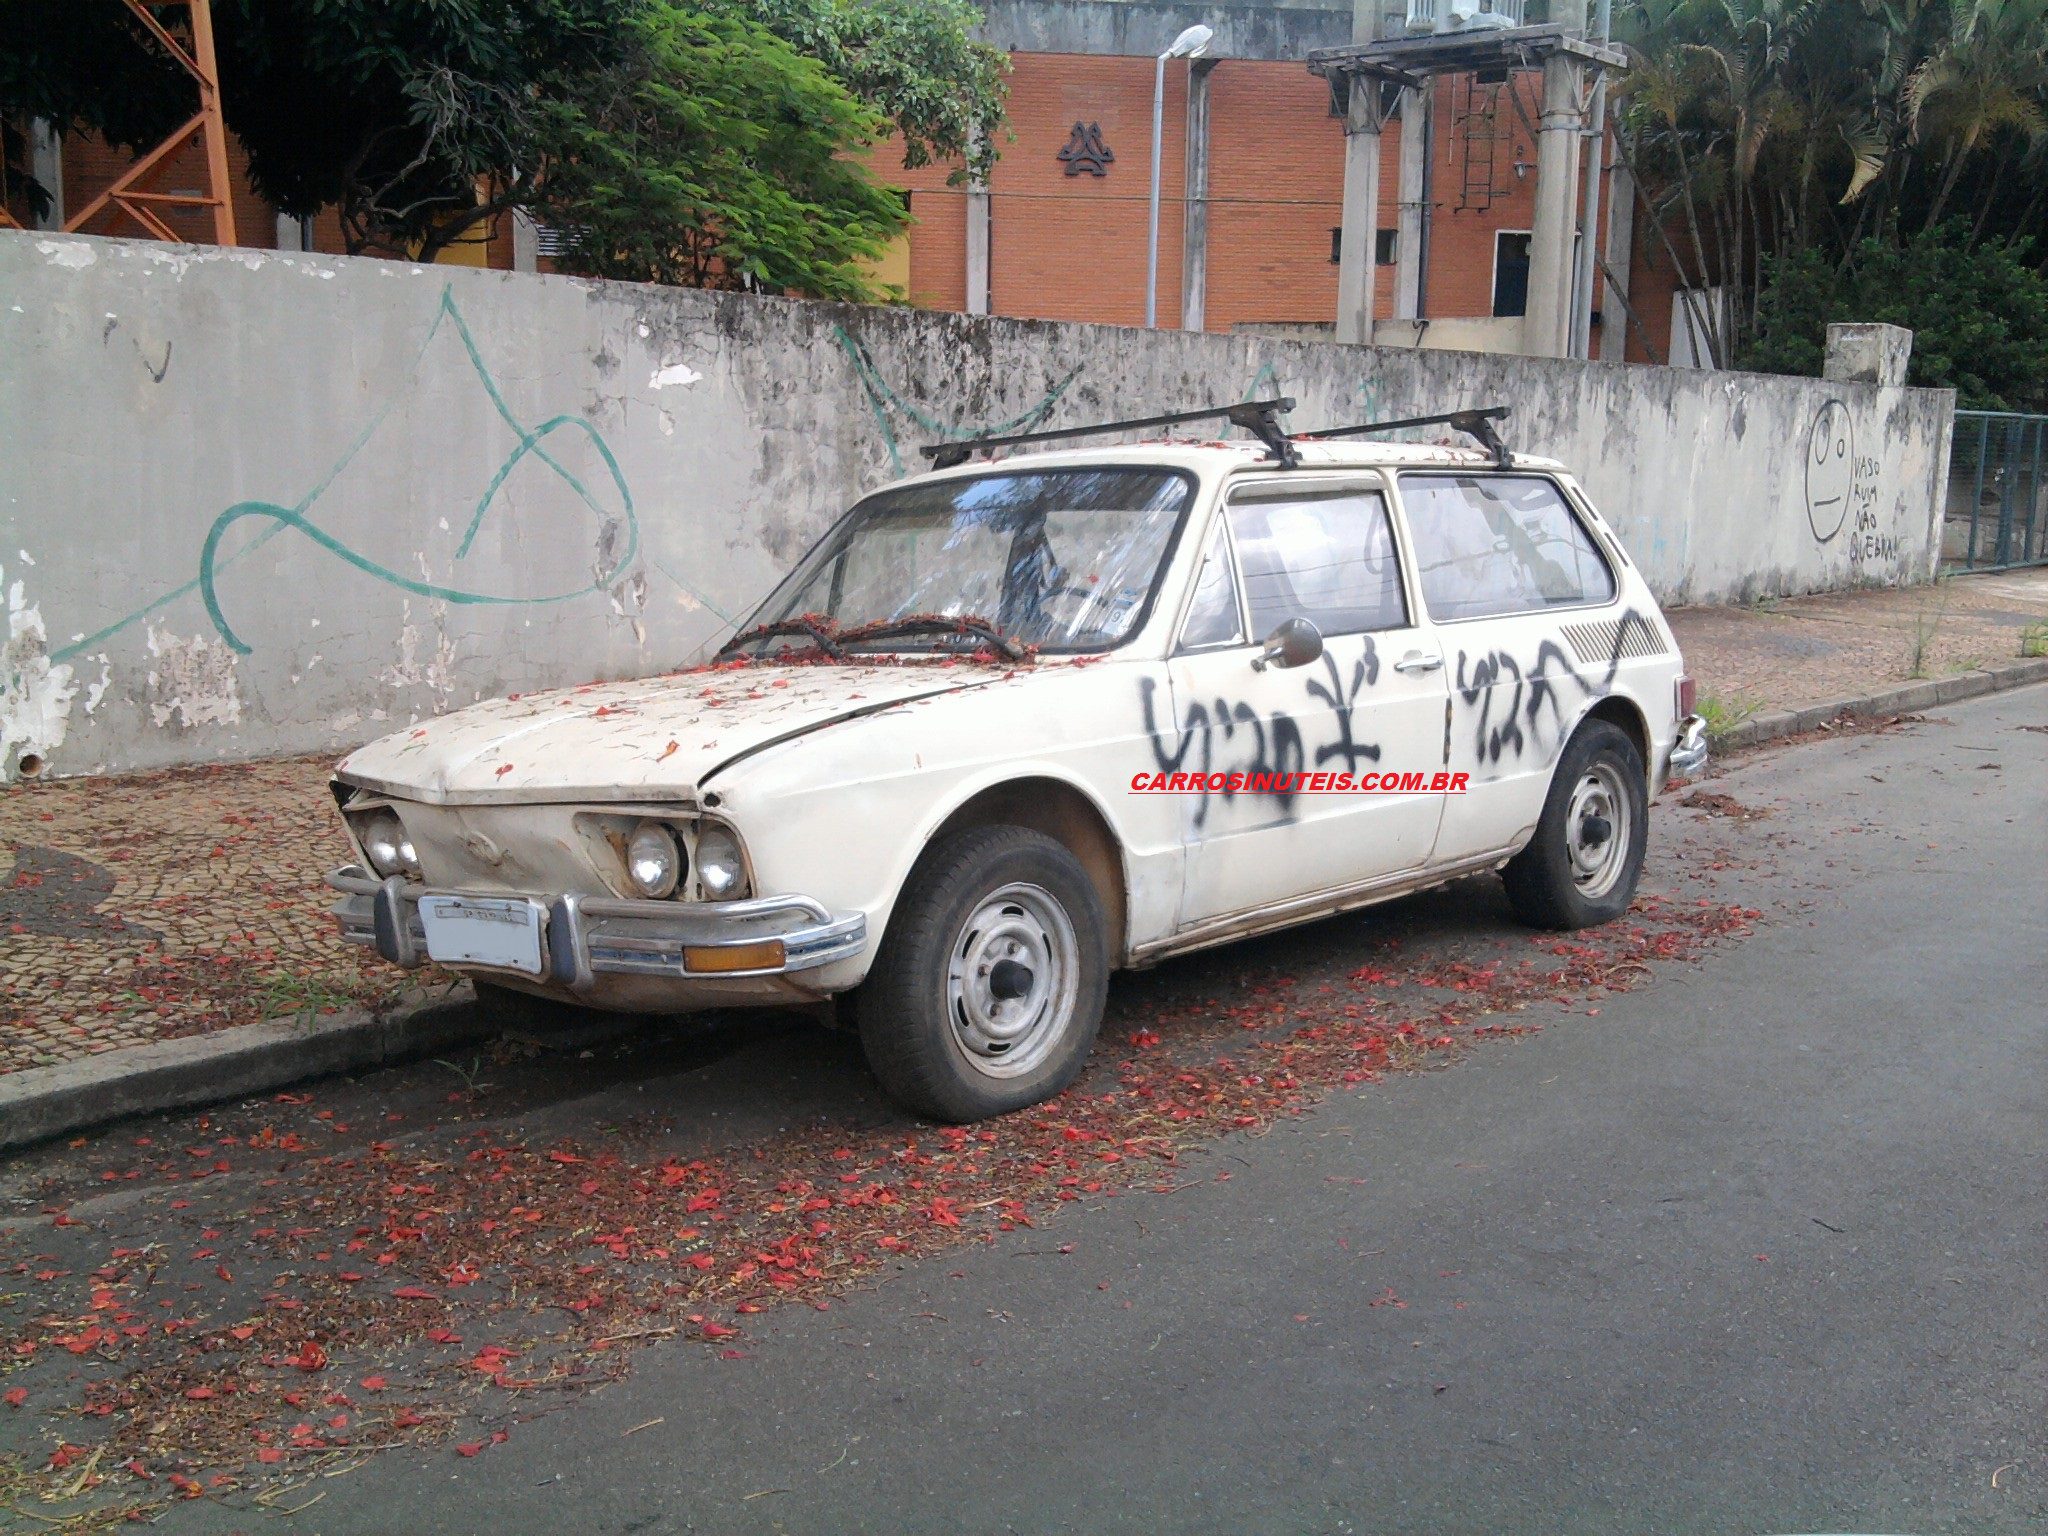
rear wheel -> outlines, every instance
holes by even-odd
[[[1605,720],[1590,720],[1576,732],[1561,755],[1534,838],[1502,871],[1511,905],[1520,921],[1546,929],[1576,929],[1610,921],[1627,911],[1640,878],[1647,839],[1647,795],[1642,760],[1632,740],[1620,728]]]
[[[918,1113],[958,1124],[1038,1103],[1063,1089],[1078,1074],[1100,1026],[1107,990],[1107,946],[1102,905],[1085,870],[1062,844],[1027,828],[1003,826],[971,829],[939,842],[921,859],[896,907],[871,972],[855,1001],[864,1049],[877,1078],[893,1097]]]

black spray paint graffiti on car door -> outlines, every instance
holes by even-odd
[[[1568,683],[1587,701],[1595,701],[1610,691],[1633,634],[1640,634],[1660,654],[1665,647],[1656,629],[1637,609],[1629,608],[1614,623],[1615,631],[1603,676],[1589,681],[1563,647],[1547,637],[1538,645],[1534,661],[1525,667],[1508,650],[1496,649],[1474,657],[1460,650],[1453,678],[1458,696],[1467,708],[1478,707],[1474,731],[1474,754],[1481,763],[1497,763],[1510,752],[1518,758],[1533,747],[1540,748],[1542,718],[1548,713],[1555,747],[1562,745],[1567,724],[1561,685]],[[1510,688],[1504,707],[1496,708],[1498,691]]]
[[[1199,789],[1192,824],[1204,825],[1213,799],[1234,800],[1240,796],[1272,799],[1283,818],[1291,818],[1298,794],[1293,777],[1307,771],[1311,761],[1299,720],[1291,713],[1277,709],[1263,715],[1252,702],[1219,696],[1211,703],[1191,700],[1181,721],[1159,724],[1156,679],[1147,676],[1138,683],[1145,729],[1159,772],[1201,774],[1205,787],[1211,773],[1238,774],[1258,787]],[[1362,762],[1379,762],[1382,746],[1358,739],[1355,711],[1363,694],[1378,681],[1380,664],[1373,638],[1365,635],[1361,654],[1354,660],[1348,675],[1327,649],[1321,657],[1326,679],[1310,677],[1305,691],[1326,707],[1302,711],[1312,719],[1327,713],[1335,722],[1334,739],[1317,743],[1312,760],[1317,769],[1341,761],[1343,771],[1356,772]],[[1241,756],[1240,738],[1249,748],[1249,758]]]

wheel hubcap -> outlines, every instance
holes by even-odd
[[[1072,923],[1056,898],[1040,887],[1019,882],[990,893],[967,918],[950,951],[947,1006],[964,1058],[980,1072],[995,1078],[1015,1078],[1039,1067],[1066,1032],[1075,1010],[1078,982],[1078,947]]]
[[[1617,768],[1601,761],[1590,767],[1573,789],[1566,819],[1567,852],[1575,886],[1588,898],[1599,899],[1615,889],[1626,871],[1631,839],[1631,806]]]

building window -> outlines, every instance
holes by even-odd
[[[1520,317],[1526,313],[1531,237],[1530,231],[1503,231],[1496,232],[1492,312],[1495,317]]]
[[[1382,228],[1375,231],[1375,264],[1381,266],[1392,266],[1398,262],[1398,228]],[[1337,264],[1341,263],[1342,241],[1342,230],[1340,225],[1330,229],[1330,263]]]

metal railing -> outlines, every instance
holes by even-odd
[[[2048,562],[2048,485],[2042,478],[2048,463],[2048,415],[1958,410],[1956,414],[1941,550],[1944,569],[1987,570]]]

